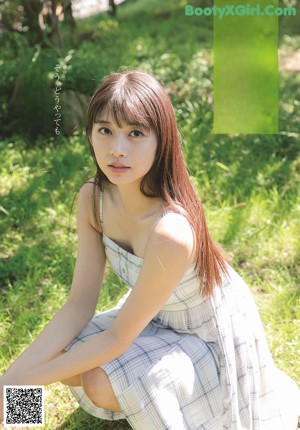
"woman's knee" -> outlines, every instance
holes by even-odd
[[[88,397],[92,400],[96,398],[101,397],[101,394],[104,393],[108,386],[109,381],[107,376],[104,370],[100,368],[96,368],[81,374],[81,384],[83,389]]]
[[[86,394],[93,403],[98,407],[99,407],[117,412],[121,412],[120,406],[114,393],[108,376],[104,370],[100,368],[93,369],[81,375],[81,384]]]

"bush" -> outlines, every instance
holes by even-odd
[[[21,57],[10,61],[3,62],[1,66],[0,91],[0,98],[1,104],[0,117],[4,124],[3,133],[6,135],[10,135],[17,131],[20,134],[32,140],[36,139],[40,135],[49,135],[54,132],[53,119],[54,98],[52,92],[54,84],[51,73],[55,65],[56,59],[56,53],[51,50],[42,50],[38,47],[26,50]]]

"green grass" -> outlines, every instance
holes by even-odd
[[[300,383],[300,372],[298,364],[299,340],[299,277],[300,247],[298,238],[300,229],[300,204],[298,186],[300,178],[299,136],[300,122],[296,107],[300,104],[299,75],[284,73],[280,74],[280,135],[212,135],[213,105],[212,22],[208,19],[186,20],[183,15],[183,7],[179,1],[140,0],[126,3],[119,8],[117,21],[104,14],[84,20],[79,25],[78,33],[93,32],[93,40],[84,42],[74,54],[72,66],[64,84],[71,88],[77,73],[82,76],[82,91],[91,91],[102,76],[119,67],[134,67],[151,71],[164,81],[174,104],[184,142],[184,150],[191,176],[203,201],[211,233],[231,254],[235,267],[248,283],[254,295],[263,320],[272,354],[277,366]],[[20,135],[0,141],[0,309],[0,373],[5,371],[8,366],[42,329],[67,298],[71,282],[76,250],[75,209],[72,205],[81,184],[93,175],[94,170],[83,133],[79,131],[70,138],[54,137],[38,139],[33,147],[28,145]],[[47,388],[45,430],[114,429],[130,429],[125,421],[109,423],[90,416],[80,409],[65,387],[54,383]],[[114,305],[124,291],[122,283],[108,270],[106,274],[104,289],[97,310],[101,311]],[[281,36],[281,52],[292,52],[300,38],[295,34],[293,38]],[[88,71],[85,62],[94,66]]]

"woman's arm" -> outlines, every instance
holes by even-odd
[[[79,194],[77,216],[78,238],[78,252],[71,289],[67,302],[62,308],[52,319],[43,331],[10,367],[5,374],[7,380],[14,379],[14,374],[21,373],[26,369],[34,368],[53,359],[56,356],[64,349],[66,345],[76,337],[88,323],[94,314],[102,283],[105,266],[105,256],[100,234],[93,226],[92,201],[92,184],[85,184],[81,189]],[[26,383],[21,380],[17,383]],[[8,383],[14,384],[14,381]]]
[[[126,351],[130,345],[148,323],[157,313],[168,299],[181,280],[186,270],[193,261],[193,236],[190,226],[183,216],[174,213],[162,219],[151,233],[146,248],[143,266],[136,284],[111,327],[88,341],[72,349],[61,356],[33,368],[27,369],[23,374],[15,375],[15,383],[19,384],[21,380],[25,383],[46,385],[58,380],[62,380],[85,372],[91,369],[104,364],[116,358]]]

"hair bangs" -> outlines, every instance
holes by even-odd
[[[146,103],[143,103],[141,99],[129,91],[123,91],[119,89],[111,94],[111,97],[106,100],[99,100],[98,106],[94,106],[93,122],[96,122],[100,119],[106,119],[110,115],[112,116],[113,120],[120,128],[125,124],[130,125],[139,126],[145,129],[155,128],[155,119],[153,120],[152,116],[146,108]]]

